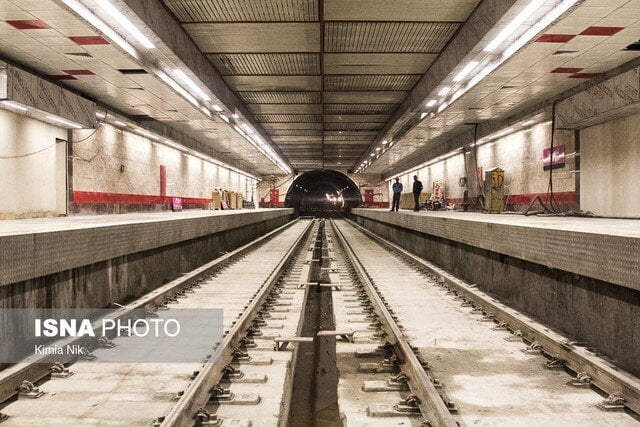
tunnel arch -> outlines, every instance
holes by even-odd
[[[345,174],[334,170],[322,170],[318,169],[303,173],[293,181],[287,192],[284,206],[293,208],[299,213],[344,212],[360,205],[362,201],[360,190],[357,184]]]

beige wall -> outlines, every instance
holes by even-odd
[[[543,170],[543,149],[549,147],[551,122],[540,123],[517,131],[477,147],[477,166],[486,170],[497,166],[505,170],[505,186],[506,193],[521,199],[529,200],[529,195],[547,192],[549,172]],[[461,177],[473,176],[476,164],[473,160],[473,148],[469,148],[466,153],[460,152],[417,171],[400,177],[405,192],[411,192],[413,175],[417,175],[423,183],[425,192],[431,192],[434,180],[443,181],[446,198],[458,202],[463,196],[466,187],[462,187],[457,183]],[[575,192],[575,157],[571,156],[566,159],[565,168],[553,170],[554,184],[554,193]],[[572,131],[556,130],[554,145],[565,145],[566,153],[572,153],[576,150]],[[470,194],[474,194],[474,189],[470,189]]]
[[[632,116],[581,130],[580,144],[581,148],[581,208],[597,215],[617,217],[640,217],[640,200],[638,196],[638,184],[640,180],[640,114]]]
[[[73,186],[75,191],[144,195],[160,195],[160,165],[166,166],[166,196],[209,199],[214,188],[242,193],[250,201],[253,185],[244,176],[223,167],[131,132],[126,131],[104,123],[95,133],[91,130],[79,130],[73,132],[74,141],[81,141],[74,144],[73,173]]]
[[[0,109],[0,218],[19,218],[53,216],[66,213],[66,142],[56,143],[56,139],[67,140],[67,130],[62,128],[5,110]]]

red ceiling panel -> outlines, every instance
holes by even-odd
[[[68,37],[78,45],[101,45],[110,44],[107,40],[100,36],[74,36]]]
[[[49,29],[50,27],[44,22],[40,20],[9,20],[5,22],[14,27],[21,30],[44,29]]]
[[[49,77],[55,80],[76,80],[76,78],[74,76],[70,75],[54,75]]]
[[[571,74],[578,73],[584,69],[580,68],[560,67],[551,71],[551,73],[564,73]]]
[[[95,74],[91,71],[86,69],[78,69],[74,70],[61,70],[64,72],[72,76],[84,76],[93,75]]]
[[[623,30],[623,27],[602,27],[592,26],[583,31],[580,35],[595,36],[611,36]]]
[[[543,34],[535,41],[537,42],[556,43],[565,43],[571,40],[575,37],[575,35],[565,34]]]

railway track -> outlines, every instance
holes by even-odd
[[[415,354],[419,355],[429,379],[437,389],[455,422],[461,425],[566,425],[619,426],[638,425],[638,409],[635,398],[640,388],[638,380],[592,354],[585,355],[586,351],[531,319],[506,307],[478,290],[428,263],[385,241],[347,220],[337,220],[335,226],[345,245],[349,246],[360,276],[373,287],[403,328],[402,332]],[[426,395],[416,393],[424,385],[403,367],[408,379],[408,387],[421,397]],[[436,420],[433,415],[423,409],[422,413],[432,425],[447,425],[448,421]],[[562,360],[553,352],[562,347],[566,359]],[[428,398],[438,399],[431,393]]]
[[[152,308],[159,315],[168,315],[175,309],[223,309],[224,342],[216,343],[216,337],[202,337],[203,341],[211,340],[212,354],[217,354],[215,361],[207,363],[100,363],[101,358],[110,353],[128,350],[126,338],[114,339],[112,348],[97,348],[91,351],[96,360],[90,362],[76,363],[60,360],[73,375],[61,378],[51,378],[51,365],[32,360],[3,371],[0,380],[3,390],[25,377],[36,386],[17,394],[17,386],[0,411],[4,416],[3,425],[38,426],[61,425],[186,425],[202,424],[219,425],[223,420],[208,412],[212,404],[259,401],[261,396],[253,394],[230,394],[224,382],[266,382],[265,374],[247,375],[233,368],[233,362],[244,361],[247,365],[274,364],[269,358],[251,359],[246,353],[246,347],[256,345],[250,331],[254,325],[266,322],[264,308],[277,312],[278,300],[277,283],[286,274],[296,274],[288,270],[299,254],[313,227],[315,221],[296,221],[185,276],[124,307],[112,316],[125,316],[127,311],[137,308]],[[230,419],[227,424],[243,425],[243,421]],[[283,305],[279,310],[287,312]]]
[[[577,354],[560,361],[553,345],[564,339],[428,263],[344,220],[299,220],[210,263],[116,311],[112,316],[119,317],[136,308],[153,308],[156,316],[165,316],[178,309],[218,308],[224,310],[222,340],[210,337],[212,359],[205,363],[139,363],[119,364],[99,363],[104,355],[126,349],[126,338],[113,339],[114,347],[92,349],[95,360],[87,363],[60,360],[73,376],[51,378],[51,363],[31,361],[0,371],[3,425],[88,425],[229,426],[368,425],[458,426],[467,425],[639,425],[634,395],[640,388],[635,378],[570,344],[559,347]],[[44,394],[34,400],[16,390],[27,378]]]

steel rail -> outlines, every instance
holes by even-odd
[[[110,314],[98,320],[111,319],[116,320],[129,318],[133,311],[153,307],[165,301],[167,297],[189,286],[195,281],[207,275],[213,270],[217,269],[241,255],[258,247],[297,222],[296,219],[267,233],[259,238],[205,264],[174,280],[115,310]],[[73,355],[44,355],[27,357],[24,362],[18,363],[0,371],[0,404],[18,394],[18,388],[22,383],[24,379],[34,383],[41,380],[50,374],[52,364],[56,362],[65,364],[70,363],[75,359]],[[61,346],[84,343],[83,338],[70,338],[55,342]],[[93,327],[97,328],[100,324],[94,322]]]
[[[177,402],[166,415],[159,420],[162,426],[194,426],[195,417],[199,410],[204,408],[209,401],[212,388],[219,383],[223,375],[223,368],[232,361],[235,350],[252,325],[254,319],[277,282],[283,274],[285,269],[294,255],[298,252],[305,241],[315,221],[310,221],[304,231],[300,234],[263,284],[259,292],[240,317],[236,321],[224,339],[219,353],[215,355],[217,361],[205,365]]]
[[[544,352],[551,357],[561,360],[565,366],[577,373],[586,373],[591,379],[592,384],[610,395],[618,394],[624,398],[624,404],[635,413],[640,414],[640,379],[629,373],[624,371],[589,352],[586,348],[571,342],[565,337],[551,330],[546,326],[511,308],[454,276],[446,271],[394,244],[385,240],[351,220],[346,220],[352,225],[369,237],[383,246],[418,265],[461,296],[495,317],[496,321],[505,323],[511,331],[520,331],[525,339],[530,342],[536,342],[542,346]]]
[[[347,256],[373,305],[374,311],[379,317],[389,342],[396,346],[401,369],[409,379],[408,384],[411,390],[420,400],[419,406],[423,416],[435,426],[455,427],[459,425],[441,397],[432,380],[413,351],[386,305],[377,291],[375,285],[370,279],[365,269],[351,246],[333,220],[331,220],[332,227],[342,248]]]

